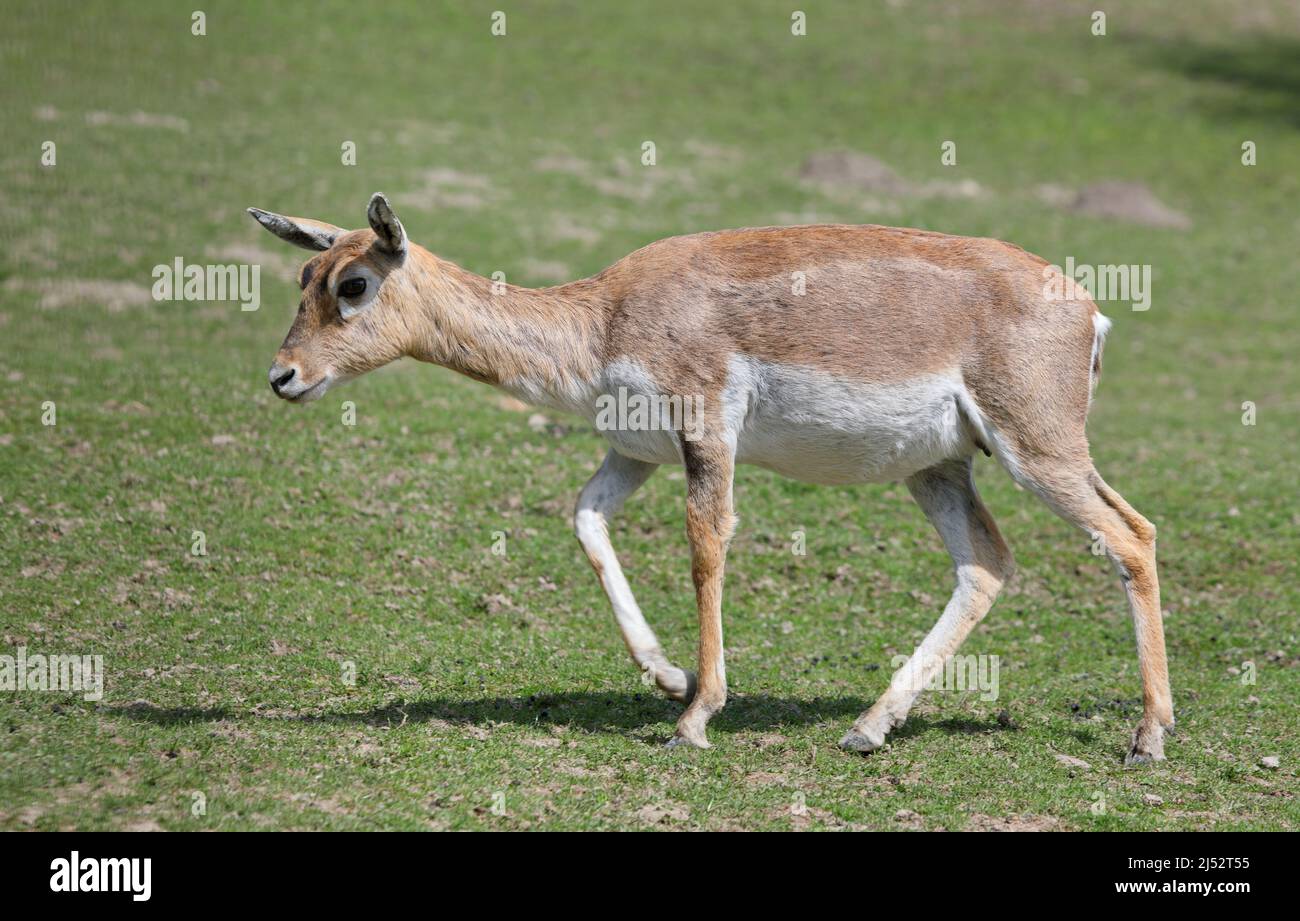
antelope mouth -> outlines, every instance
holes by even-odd
[[[316,383],[296,393],[290,394],[282,394],[282,398],[292,403],[304,403],[311,402],[321,397],[325,392],[331,381],[330,376],[324,376]]]

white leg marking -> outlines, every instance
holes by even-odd
[[[902,724],[919,694],[990,609],[1000,589],[1013,571],[1011,555],[979,498],[971,476],[971,462],[968,458],[945,463],[909,478],[907,484],[914,497],[934,525],[954,561],[957,585],[942,615],[908,660],[895,674],[888,689],[870,710],[860,716],[841,743],[844,747],[867,752],[881,746],[889,730]]]
[[[642,615],[624,575],[608,535],[608,521],[621,507],[624,501],[642,485],[657,468],[655,464],[626,458],[611,449],[599,469],[583,489],[579,497],[574,519],[576,534],[599,577],[626,645],[635,662],[652,677],[664,692],[675,699],[688,700],[694,689],[694,677],[668,662],[654,633]]]

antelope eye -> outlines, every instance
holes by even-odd
[[[346,298],[354,298],[363,294],[366,288],[366,279],[357,277],[346,280],[339,286],[339,296]]]

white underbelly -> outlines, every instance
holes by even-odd
[[[736,463],[760,466],[800,481],[823,484],[847,484],[899,480],[944,460],[970,453],[974,447],[958,404],[965,390],[958,373],[932,374],[897,383],[879,384],[841,377],[813,369],[773,364],[738,356],[729,363],[727,383],[721,396],[722,437],[735,446]],[[622,425],[596,426],[618,453],[651,463],[678,464],[682,462],[679,435],[669,429]],[[623,364],[609,368],[601,390],[614,393],[622,386],[643,394],[657,389],[642,371],[632,375]],[[717,425],[718,414],[709,412],[709,425]]]
[[[901,383],[877,384],[843,378],[825,372],[756,362],[748,358],[732,361],[727,400],[737,404],[743,394],[748,404],[736,439],[736,462],[764,467],[798,480],[828,485],[899,480],[939,462],[970,452],[972,444],[957,403],[963,385],[958,374],[926,375]]]

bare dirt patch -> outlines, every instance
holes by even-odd
[[[830,151],[811,154],[801,165],[799,175],[801,179],[813,184],[838,188],[848,187],[874,193],[895,196],[909,195],[911,185],[886,164],[870,155],[852,151]]]
[[[101,304],[110,312],[120,312],[126,308],[150,303],[151,295],[148,288],[134,282],[99,279],[43,279],[31,280],[11,278],[4,282],[4,290],[8,293],[36,293],[37,305],[40,309],[56,310],[79,304]]]
[[[548,232],[553,239],[576,242],[589,246],[597,243],[604,237],[601,232],[588,224],[580,223],[568,215],[560,214],[552,218],[549,225]]]
[[[791,806],[773,808],[768,811],[769,818],[783,821],[788,819],[791,831],[804,831],[818,826],[836,830],[863,830],[863,827],[855,823],[848,823],[827,810],[806,804],[798,808]]]
[[[400,122],[395,134],[396,141],[403,146],[422,145],[431,143],[437,145],[449,145],[462,134],[461,125],[443,120],[436,122],[427,122],[408,119]]]
[[[800,166],[799,177],[801,181],[816,188],[831,197],[841,197],[846,193],[861,193],[888,198],[916,197],[921,198],[975,198],[984,194],[984,190],[974,179],[946,180],[935,180],[924,182],[913,182],[901,176],[884,162],[870,155],[856,151],[840,150],[814,153],[807,157]]]
[[[659,164],[647,166],[626,157],[614,157],[608,169],[568,154],[553,154],[535,160],[532,167],[539,172],[560,173],[573,176],[606,197],[642,202],[652,198],[660,187],[669,184],[690,189],[695,186],[695,177],[689,170]]]
[[[572,272],[568,265],[562,262],[553,260],[542,260],[529,258],[521,261],[520,270],[528,278],[543,282],[560,283],[573,279]]]
[[[672,825],[690,821],[689,810],[684,805],[672,803],[665,804],[647,804],[636,811],[635,816],[640,823],[649,826]]]
[[[995,817],[977,813],[972,816],[965,827],[966,831],[1055,831],[1064,830],[1062,823],[1056,817],[1035,815],[1021,815],[1001,817]]]
[[[85,119],[87,124],[93,127],[116,126],[151,128],[159,128],[178,131],[183,133],[189,131],[189,121],[181,117],[167,114],[151,113],[140,111],[124,114],[101,111],[91,111],[86,114]]]
[[[8,244],[10,253],[16,264],[25,266],[32,270],[48,273],[56,273],[59,267],[59,254],[62,246],[57,235],[49,227],[29,227],[20,235],[15,235]]]
[[[426,211],[447,208],[474,211],[484,208],[500,197],[488,178],[444,167],[424,171],[421,175],[421,185],[399,197],[403,205]]]
[[[744,779],[746,783],[752,786],[760,787],[785,786],[789,784],[789,775],[785,773],[768,771],[757,771],[746,774]]]
[[[921,815],[914,811],[909,809],[904,808],[896,811],[893,820],[897,823],[898,827],[913,830],[924,830],[924,821]]]
[[[1091,770],[1091,765],[1085,761],[1066,754],[1056,753],[1055,760],[1060,764],[1071,769],[1072,774],[1074,770]]]
[[[567,154],[554,154],[541,157],[535,160],[532,165],[534,170],[541,172],[560,173],[584,177],[590,176],[594,171],[594,167],[589,161]]]
[[[303,260],[298,260],[286,253],[268,249],[249,243],[237,242],[211,248],[206,251],[208,258],[216,260],[253,265],[260,265],[278,276],[295,277]]]
[[[688,139],[683,145],[684,149],[692,155],[700,159],[730,166],[734,166],[745,159],[745,154],[742,149],[723,145],[704,140]]]
[[[1085,186],[1076,193],[1069,206],[1074,212],[1088,216],[1149,226],[1177,229],[1189,229],[1193,222],[1187,215],[1161,202],[1147,186],[1139,182],[1116,181],[1104,181]]]

